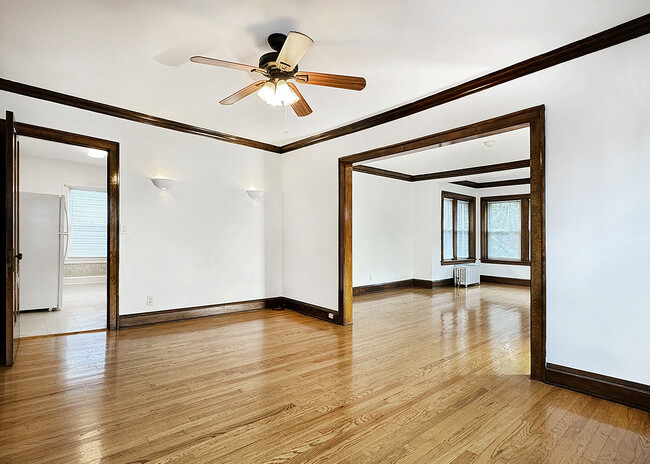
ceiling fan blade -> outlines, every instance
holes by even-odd
[[[361,77],[348,76],[313,72],[305,72],[299,71],[294,77],[298,82],[307,84],[325,86],[359,91],[364,89],[366,85],[366,80]]]
[[[301,33],[292,31],[288,34],[284,44],[279,53],[276,63],[277,67],[284,71],[292,71],[314,42],[311,38]]]
[[[300,99],[295,103],[291,105],[292,108],[298,117],[302,117],[307,116],[312,113],[312,110],[300,92],[295,84],[291,82],[288,82],[289,87],[293,90]]]
[[[247,86],[231,95],[219,102],[220,104],[225,105],[231,105],[235,103],[260,89],[265,82],[268,82],[265,80],[259,80]]]
[[[206,64],[221,67],[240,70],[250,72],[258,72],[265,75],[268,73],[266,71],[260,68],[244,64],[222,60],[201,56],[194,56],[190,58],[191,62],[202,64]]]

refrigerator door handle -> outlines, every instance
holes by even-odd
[[[63,275],[65,258],[67,257],[69,235],[68,214],[65,195],[61,195],[59,202],[59,262],[58,287],[57,308],[61,310],[63,303]]]
[[[61,202],[62,200],[63,221],[63,227],[62,232],[66,234],[70,233],[69,232],[69,220],[67,206],[66,201],[66,197],[62,196]]]

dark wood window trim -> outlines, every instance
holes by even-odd
[[[441,196],[441,265],[449,265],[467,263],[474,263],[476,259],[476,207],[475,209],[476,201],[475,197],[460,194],[446,191],[442,191]],[[457,200],[469,202],[469,258],[465,259],[458,259],[457,254]],[[445,260],[444,257],[444,203],[445,199],[449,199],[453,200],[452,213],[453,235],[453,258]]]
[[[530,252],[529,248],[530,232],[529,224],[530,196],[528,193],[523,195],[508,195],[485,197],[481,197],[481,262],[491,264],[522,265],[530,266]],[[492,202],[511,201],[514,200],[521,200],[521,259],[517,260],[499,259],[492,259],[488,258],[488,248],[487,211],[488,203]]]

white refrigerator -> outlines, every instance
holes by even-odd
[[[52,310],[62,308],[62,292],[63,264],[67,252],[68,224],[65,196],[20,192],[19,197],[19,237],[20,251],[23,255],[20,267],[20,279],[19,302],[21,311],[44,309]]]

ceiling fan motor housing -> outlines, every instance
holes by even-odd
[[[287,35],[280,33],[274,33],[268,36],[268,42],[271,48],[276,51],[266,53],[260,57],[258,67],[272,72],[277,69],[276,64],[279,54],[287,39]],[[299,67],[297,66],[289,72],[281,71],[288,76],[278,76],[281,77],[286,77],[297,72]]]
[[[259,60],[259,67],[268,71],[272,74],[274,74],[274,71],[278,71],[284,75],[284,77],[288,77],[294,74],[299,70],[297,65],[292,71],[288,72],[279,70],[276,66],[276,62],[279,54],[279,52],[270,52],[261,56]]]
[[[287,35],[280,33],[274,33],[269,35],[267,40],[271,48],[277,52],[281,50],[287,38]]]
[[[259,62],[259,67],[265,69],[267,69],[277,61],[278,54],[280,54],[278,52],[274,51],[275,52],[270,52],[266,53],[260,57]]]

